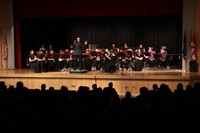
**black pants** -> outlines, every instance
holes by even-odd
[[[144,66],[144,61],[142,60],[137,60],[135,63],[135,71],[142,71],[142,70]]]
[[[46,72],[46,62],[44,61],[38,61],[38,72]]]
[[[105,69],[104,71],[110,73],[112,73],[116,71],[116,67],[114,63],[112,62],[110,62],[106,64]]]
[[[39,72],[39,64],[36,62],[31,62],[29,63],[31,70],[32,68],[34,72]]]
[[[73,69],[77,69],[81,70],[82,68],[82,55],[75,55],[75,60]]]

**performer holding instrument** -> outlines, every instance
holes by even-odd
[[[37,72],[46,72],[46,53],[45,53],[42,51],[38,51],[37,53],[37,57],[36,55],[39,67],[39,71]]]
[[[106,59],[106,63],[104,71],[107,72],[112,73],[116,71],[116,61],[117,59],[114,51],[107,50],[107,54],[105,54]]]
[[[34,51],[30,50],[29,56],[28,60],[26,57],[27,62],[34,65],[34,72],[38,72],[57,71],[57,69],[61,70],[64,68],[82,69],[90,71],[91,70],[102,70],[105,72],[112,73],[119,69],[120,70],[128,70],[141,71],[147,64],[149,68],[150,67],[170,67],[170,62],[174,67],[176,64],[176,62],[172,64],[173,58],[174,55],[167,53],[166,46],[161,46],[157,53],[153,49],[153,47],[147,47],[150,48],[146,52],[142,44],[140,43],[137,48],[130,48],[126,42],[121,47],[117,48],[114,42],[109,49],[104,50],[104,48],[93,50],[88,49],[88,42],[86,41],[82,44],[79,37],[77,37],[73,44],[74,45],[69,45],[69,49],[65,50],[60,50],[59,53],[55,53],[52,49],[52,44],[48,51],[44,51],[44,45],[42,45],[40,49],[37,53],[37,55],[34,55]]]
[[[30,50],[29,54],[28,59],[29,66],[32,66],[34,70],[34,72],[38,72],[39,70],[39,68],[36,55],[35,54],[34,50]]]
[[[136,52],[135,57],[135,71],[142,71],[142,70],[144,66],[144,53],[142,49],[140,48],[139,48],[134,52]]]
[[[166,48],[167,50],[166,46],[161,46],[160,50],[160,54],[159,52],[160,56],[158,62],[158,67],[162,67],[160,68],[164,67],[167,67],[167,52]]]
[[[56,71],[56,60],[55,56],[54,51],[52,48],[49,52],[50,53],[46,56],[47,64],[47,68],[48,72],[52,71]]]
[[[150,67],[155,67],[156,65],[156,60],[154,56],[155,54],[155,50],[154,52],[153,47],[148,47],[148,56],[147,63],[149,66]]]

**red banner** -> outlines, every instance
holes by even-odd
[[[196,32],[192,31],[191,45],[191,60],[195,61],[197,56],[196,54],[197,54],[196,50],[196,46],[195,33]]]

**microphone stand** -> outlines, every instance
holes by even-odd
[[[126,56],[125,53],[122,52],[118,53],[118,54],[120,62],[121,74],[122,75],[126,75],[123,73],[124,69],[124,61],[123,61]]]

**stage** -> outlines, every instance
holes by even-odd
[[[141,71],[127,71],[129,70],[119,71],[119,70],[113,73],[105,73],[101,71],[89,71],[82,73],[72,73],[69,71],[46,72],[42,73],[35,73],[30,69],[26,69],[4,70],[0,70],[0,80],[5,82],[6,86],[12,85],[16,86],[17,81],[22,81],[24,84],[24,86],[30,89],[40,89],[41,84],[46,84],[47,88],[52,87],[59,90],[62,85],[67,86],[69,90],[77,90],[79,86],[88,86],[92,90],[92,84],[97,84],[97,86],[102,88],[107,87],[109,82],[113,82],[113,86],[116,90],[118,94],[124,96],[125,92],[129,90],[132,94],[134,96],[138,95],[140,87],[146,86],[148,89],[152,89],[152,85],[155,83],[159,85],[159,86],[163,83],[167,84],[170,88],[173,91],[178,83],[182,83],[185,87],[189,84],[193,85],[197,82],[200,82],[200,73],[196,72],[184,72],[179,69],[151,69],[145,68]]]

